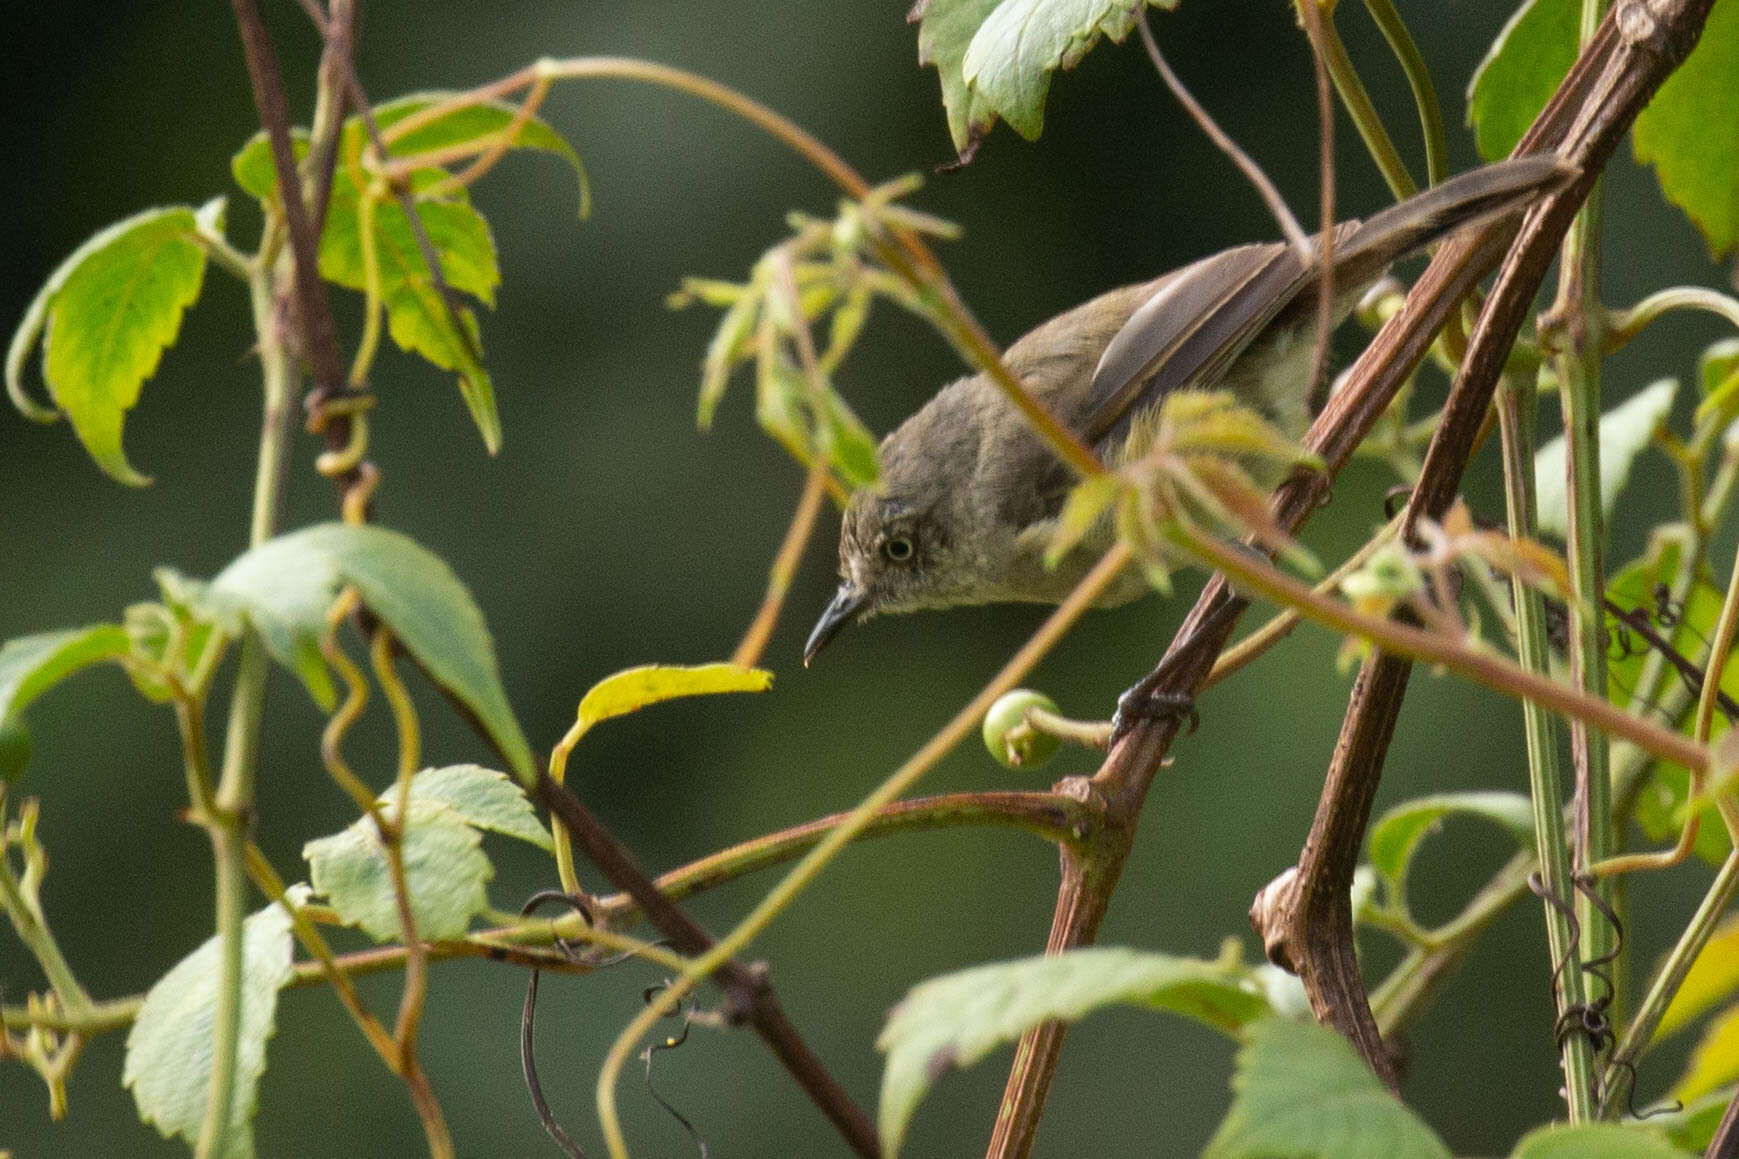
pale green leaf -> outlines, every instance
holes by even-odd
[[[1016,1041],[1025,1030],[1049,1020],[1073,1021],[1111,1004],[1135,1005],[1184,1015],[1228,1032],[1266,1013],[1268,1005],[1244,967],[1113,947],[1074,949],[1056,956],[1029,958],[972,968],[918,983],[892,1011],[876,1045],[888,1055],[881,1088],[879,1124],[886,1156],[896,1154],[918,1102],[945,1070],[972,1065],[1000,1044]]]
[[[553,851],[553,840],[537,819],[535,810],[518,784],[502,772],[470,764],[424,769],[414,776],[411,786],[411,799],[436,801],[446,805],[472,826],[520,839],[547,851]],[[383,804],[391,801],[397,794],[390,788],[380,797]]]
[[[431,940],[454,940],[464,936],[471,918],[488,907],[485,885],[493,877],[493,868],[481,848],[481,835],[455,809],[437,799],[411,799],[401,844],[406,889],[418,937]],[[308,842],[303,849],[314,889],[347,924],[355,925],[380,942],[402,939],[403,933],[388,857],[373,818],[364,816],[340,833]]]
[[[153,984],[128,1035],[122,1083],[133,1090],[141,1118],[157,1126],[165,1137],[179,1135],[191,1142],[198,1140],[209,1092],[221,961],[220,941],[214,935]],[[228,1159],[247,1159],[254,1154],[252,1120],[257,1108],[258,1086],[265,1069],[266,1042],[275,1031],[275,1009],[280,989],[291,979],[291,917],[275,903],[251,915],[244,923],[240,1021],[235,1081],[229,1125],[213,1154]],[[291,895],[298,903],[303,895],[299,888]]]
[[[1121,486],[1121,479],[1113,473],[1103,473],[1082,479],[1070,492],[1056,520],[1056,529],[1045,551],[1044,561],[1046,568],[1055,568],[1105,517]]]
[[[231,159],[231,169],[233,177],[242,189],[262,201],[276,201],[278,197],[276,169],[267,135],[262,131],[254,134]],[[299,164],[305,158],[310,146],[309,134],[305,129],[293,128],[291,137],[292,153]]]
[[[880,470],[877,440],[845,402],[831,387],[827,387],[823,394],[828,410],[819,423],[821,451],[840,473],[850,488],[874,488],[879,480]]]
[[[919,11],[918,58],[919,65],[934,65],[937,69],[951,140],[961,157],[969,157],[977,142],[994,124],[997,113],[991,104],[967,85],[962,70],[969,45],[987,17],[1001,4],[1003,0],[928,0]]]
[[[1512,1159],[1689,1159],[1689,1154],[1676,1148],[1664,1139],[1660,1131],[1646,1125],[1595,1123],[1575,1125],[1552,1124],[1532,1131],[1521,1140],[1512,1154]]]
[[[1370,860],[1379,873],[1396,887],[1404,882],[1409,865],[1421,841],[1451,815],[1466,815],[1488,820],[1506,829],[1522,848],[1532,848],[1533,824],[1531,801],[1525,795],[1499,791],[1469,791],[1433,795],[1405,802],[1389,810],[1372,825],[1368,841]]]
[[[1718,412],[1730,415],[1739,407],[1739,339],[1729,338],[1717,341],[1706,348],[1699,359],[1699,376],[1703,397],[1695,413],[1695,420],[1701,422],[1707,414]]]
[[[355,585],[366,605],[385,623],[436,683],[471,711],[502,752],[516,778],[526,784],[534,774],[531,753],[501,686],[492,640],[471,595],[444,562],[405,535],[379,527],[326,523],[284,535],[250,550],[227,567],[199,597],[204,607],[233,624],[243,617],[259,631],[273,657],[296,672],[319,703],[330,709],[335,696],[318,647],[326,611],[343,585]]]
[[[1689,215],[1718,259],[1739,243],[1739,83],[1739,0],[1716,0],[1696,46],[1684,63],[1669,76],[1635,122],[1632,137],[1636,159],[1654,166],[1665,196]]]
[[[6,364],[7,390],[20,410],[33,419],[50,421],[57,413],[31,400],[22,386],[23,367],[39,336],[44,343],[43,374],[50,396],[99,466],[117,480],[135,486],[150,482],[128,464],[121,445],[125,413],[136,403],[144,382],[155,373],[164,350],[175,342],[186,307],[199,297],[206,251],[193,239],[199,225],[193,208],[178,206],[148,210],[102,230],[78,248],[47,280],[31,304],[10,343]]]
[[[1679,385],[1676,379],[1662,379],[1641,390],[1600,417],[1599,421],[1601,506],[1609,518],[1629,477],[1633,462],[1649,444],[1654,431],[1668,418]],[[1565,444],[1561,434],[1538,448],[1534,459],[1539,528],[1563,536],[1567,527]]]
[[[1734,1094],[1733,1088],[1728,1087],[1710,1093],[1675,1109],[1672,1105],[1650,1109],[1649,1122],[1660,1127],[1674,1145],[1698,1155],[1708,1148]]]
[[[582,733],[604,720],[634,712],[651,704],[675,698],[724,693],[764,691],[771,687],[772,673],[763,669],[745,668],[724,662],[689,667],[652,665],[625,669],[601,680],[584,694],[577,713],[577,725]]]
[[[65,678],[92,664],[125,656],[130,647],[126,632],[118,625],[100,624],[80,628],[16,638],[0,646],[0,722],[18,719],[31,701]]]
[[[0,782],[12,782],[20,777],[29,763],[33,747],[33,738],[26,721],[18,717],[0,718]]]
[[[1269,1018],[1248,1025],[1232,1083],[1234,1094],[1231,1108],[1202,1156],[1206,1159],[1449,1159],[1450,1152],[1433,1132],[1381,1083],[1338,1033],[1312,1023]]]
[[[1527,0],[1509,19],[1469,81],[1467,119],[1475,131],[1477,149],[1490,162],[1509,155],[1559,85],[1577,54],[1580,0]]]
[[[1730,915],[1722,921],[1692,965],[1660,1021],[1654,1037],[1658,1040],[1682,1028],[1739,991],[1739,915]]]
[[[1104,36],[1120,43],[1130,32],[1144,0],[1004,0],[983,21],[971,39],[960,68],[966,83],[1018,132],[1031,141],[1042,131],[1044,105],[1053,70],[1073,68]]]

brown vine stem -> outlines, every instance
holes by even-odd
[[[1313,426],[1306,442],[1326,464],[1323,472],[1289,481],[1276,496],[1275,509],[1283,526],[1295,531],[1326,496],[1332,478],[1373,425],[1458,304],[1501,257],[1518,231],[1514,222],[1494,222],[1445,243],[1395,314],[1366,348]],[[1712,0],[1623,0],[1580,57],[1520,148],[1525,152],[1558,151],[1586,173],[1599,168],[1647,98],[1696,41]],[[1446,510],[1510,342],[1532,300],[1528,280],[1537,287],[1580,194],[1575,185],[1554,199],[1552,213],[1532,215],[1523,276],[1513,272],[1501,326],[1489,306],[1481,325],[1488,333],[1474,349],[1428,456],[1426,472],[1412,500],[1421,513]],[[1029,1154],[1066,1032],[1051,1023],[1022,1036],[988,1153],[1000,1159]],[[1148,788],[1167,754],[1177,726],[1157,720],[1139,725],[1116,745],[1092,783],[1108,803],[1107,831],[1134,830]],[[1097,864],[1066,855],[1047,951],[1052,952],[1092,942],[1128,848],[1106,843]],[[1207,586],[1168,652],[1152,691],[1192,693],[1229,633],[1230,623],[1203,640],[1192,638],[1198,627],[1239,602],[1218,577]],[[1316,1013],[1346,1031],[1355,1017],[1372,1027],[1369,1009],[1355,975],[1356,1000],[1340,1021],[1324,1003],[1325,989],[1312,995]],[[1368,771],[1379,769],[1385,728],[1360,726],[1352,731],[1369,739],[1363,750],[1345,752]],[[1393,720],[1400,700],[1382,696],[1348,714]],[[1340,796],[1325,796],[1319,815],[1337,810]],[[1475,414],[1472,424],[1454,417],[1457,404]],[[1341,858],[1358,854],[1355,843],[1332,850]],[[1454,428],[1458,444],[1444,444],[1443,427]],[[1345,829],[1362,832],[1362,821]]]

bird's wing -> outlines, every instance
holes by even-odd
[[[1120,444],[1134,417],[1175,390],[1211,386],[1276,316],[1313,282],[1317,266],[1304,267],[1294,250],[1281,242],[1236,247],[1186,267],[1141,305],[1109,343],[1097,366],[1078,429],[1091,444]]]

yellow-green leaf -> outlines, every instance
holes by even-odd
[[[1655,1038],[1659,1040],[1686,1026],[1739,990],[1739,915],[1731,915],[1721,922],[1693,964],[1658,1025]]]
[[[713,663],[696,666],[647,665],[628,669],[607,677],[588,690],[578,707],[577,724],[582,733],[601,721],[634,712],[648,705],[675,698],[724,693],[766,691],[771,685],[773,674],[763,669],[743,668],[728,663]]]

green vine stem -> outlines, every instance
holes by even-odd
[[[1563,822],[1564,784],[1555,719],[1541,704],[1524,702],[1524,724],[1537,857],[1543,886],[1552,900],[1577,896]],[[1536,528],[1533,461],[1535,446],[1533,424],[1537,399],[1531,378],[1506,374],[1500,381],[1497,408],[1502,449],[1508,530],[1512,538],[1532,538]],[[1578,938],[1570,914],[1547,899],[1544,907],[1557,1013],[1586,1003],[1585,976],[1577,966]],[[1528,672],[1544,677],[1550,672],[1550,653],[1540,592],[1512,579],[1519,661]],[[1593,1117],[1594,1053],[1588,1036],[1570,1033],[1559,1040],[1571,1121],[1587,1121]]]
[[[1405,200],[1418,192],[1418,186],[1401,158],[1340,38],[1333,19],[1335,4],[1330,0],[1296,0],[1303,21],[1303,4],[1314,4],[1321,15],[1322,34],[1319,49],[1335,88],[1358,133],[1396,199]]]
[[[1700,286],[1675,286],[1648,295],[1631,308],[1607,312],[1603,330],[1606,354],[1624,347],[1644,329],[1670,312],[1695,310],[1717,315],[1739,330],[1739,298]]]
[[[15,874],[7,852],[8,843],[4,816],[0,813],[0,908],[4,908],[21,941],[39,964],[70,1024],[92,1018],[97,1008],[79,982],[52,933],[41,908],[33,879],[40,878],[45,857],[35,838],[36,811],[34,803],[26,800],[16,828],[26,861],[25,876],[21,879]],[[0,782],[0,805],[4,804],[4,785]],[[5,1021],[9,1024],[18,1021],[9,1012]]]
[[[1365,6],[1387,41],[1406,75],[1418,109],[1426,158],[1428,185],[1436,185],[1448,176],[1445,136],[1440,103],[1426,62],[1392,0],[1365,0]]]

